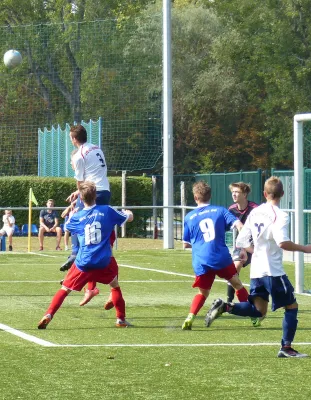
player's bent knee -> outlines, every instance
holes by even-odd
[[[299,303],[295,302],[290,305],[288,305],[284,307],[286,311],[287,309],[289,310],[294,309],[298,309],[298,304]]]
[[[118,279],[117,275],[109,284],[111,288],[114,288],[119,287]]]

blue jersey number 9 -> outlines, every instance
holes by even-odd
[[[96,244],[100,243],[102,238],[101,233],[101,226],[100,222],[96,222],[92,224],[87,224],[85,227],[85,244],[88,245],[92,244]]]

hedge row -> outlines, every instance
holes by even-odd
[[[45,178],[29,176],[21,177],[0,177],[0,207],[10,208],[11,207],[28,207],[29,201],[29,190],[31,187],[40,207],[44,208],[48,199],[55,199],[55,207],[67,207],[66,199],[70,193],[76,190],[76,184],[74,179],[70,178]],[[127,199],[126,203],[130,206],[145,205],[152,205],[152,183],[151,178],[143,177],[127,177],[126,185]],[[133,223],[129,224],[127,229],[128,235],[139,235],[144,228],[146,219],[152,212],[151,210],[143,211],[133,210],[135,218]],[[109,177],[111,189],[111,205],[121,206],[122,184],[121,177]],[[17,210],[13,212],[16,222],[19,226],[28,222],[28,211],[21,211]],[[33,210],[32,223],[38,223],[39,219],[39,210]]]

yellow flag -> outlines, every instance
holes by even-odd
[[[34,204],[38,206],[38,202],[32,190],[32,188],[30,188],[30,192],[29,197],[30,201],[34,203]]]

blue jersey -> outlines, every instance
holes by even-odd
[[[128,218],[127,214],[118,211],[107,205],[101,206],[95,205],[89,208],[85,208],[72,215],[65,227],[65,229],[71,232],[71,234],[77,234],[80,247],[75,262],[76,266],[83,271],[94,269],[104,268],[109,264],[112,253],[109,239],[115,225],[121,226]]]
[[[197,276],[203,275],[210,269],[218,270],[226,267],[232,263],[232,258],[225,242],[225,232],[229,230],[234,222],[238,220],[233,214],[223,207],[211,205],[204,205],[197,208],[187,214],[185,218],[184,227],[184,232],[183,241],[192,244],[192,262],[194,271]]]

